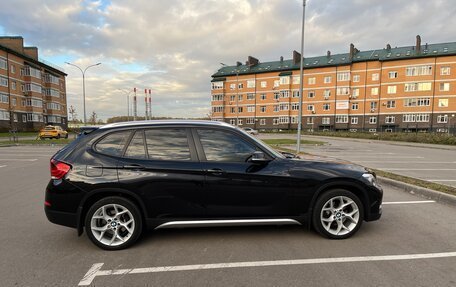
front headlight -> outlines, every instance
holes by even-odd
[[[370,173],[365,173],[361,176],[365,179],[372,185],[378,187],[379,185],[378,183],[375,175]]]

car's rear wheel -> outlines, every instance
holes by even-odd
[[[99,200],[90,207],[86,215],[85,224],[86,233],[92,242],[99,247],[108,250],[118,250],[126,248],[130,246],[137,240],[141,233],[142,227],[142,221],[139,209],[133,202],[121,197],[113,196]]]
[[[364,219],[364,211],[363,206],[359,198],[351,192],[343,189],[334,189],[323,194],[318,198],[314,207],[312,219],[314,228],[321,234],[326,237],[333,239],[344,239],[350,237],[358,231],[361,226]]]

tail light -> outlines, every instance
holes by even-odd
[[[56,180],[61,179],[70,171],[71,167],[71,166],[65,163],[58,161],[54,159],[51,159],[50,164],[51,178]]]

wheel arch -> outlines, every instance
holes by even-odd
[[[144,204],[138,195],[130,191],[124,189],[116,188],[103,188],[94,190],[87,194],[81,202],[77,212],[77,230],[79,237],[83,232],[85,217],[88,210],[94,203],[103,198],[111,196],[117,196],[122,197],[131,201],[137,206],[140,212],[142,218],[144,223],[147,216],[147,211]]]

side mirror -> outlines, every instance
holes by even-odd
[[[254,163],[266,163],[270,161],[270,160],[266,158],[265,154],[261,151],[255,151],[252,155],[251,159],[250,161]]]

